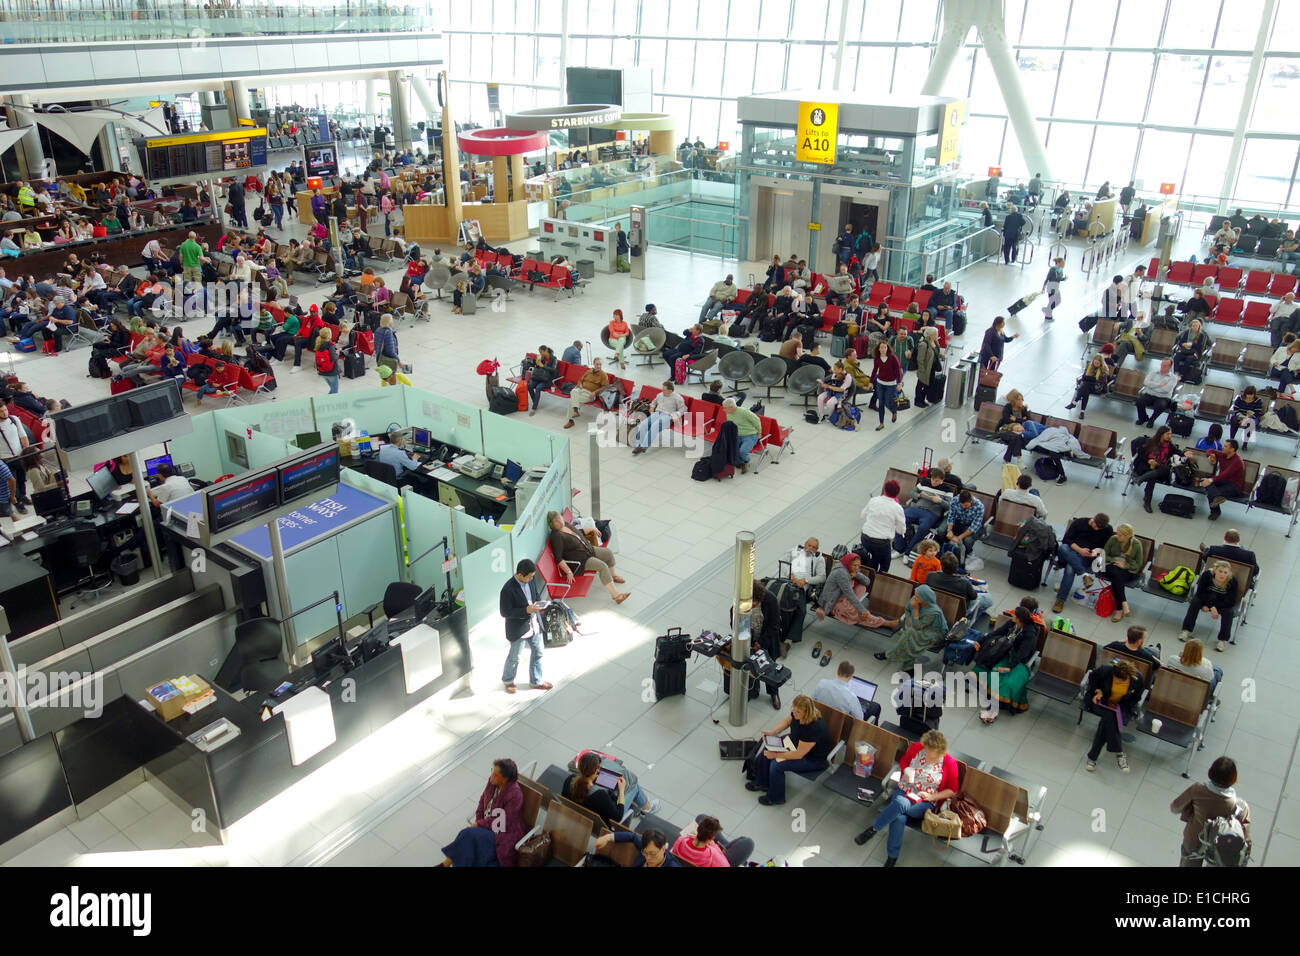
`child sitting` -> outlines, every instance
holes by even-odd
[[[940,548],[936,540],[924,539],[919,544],[917,548],[918,555],[913,564],[909,579],[918,584],[924,584],[927,576],[933,572],[941,570],[941,565],[938,555]]]

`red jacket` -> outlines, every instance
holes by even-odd
[[[1235,454],[1230,458],[1222,455],[1216,456],[1217,469],[1212,478],[1212,482],[1223,482],[1233,485],[1239,493],[1243,491],[1244,485],[1244,462],[1239,454]]]
[[[236,384],[239,379],[239,367],[231,362],[227,362],[222,370],[213,369],[207,380],[207,384],[214,387],[221,388]]]
[[[947,790],[955,794],[958,790],[959,776],[956,760],[949,754],[945,754],[942,763],[942,776],[939,791]],[[923,745],[919,742],[911,745],[899,763],[900,770],[906,770],[914,759],[923,749]]]
[[[297,338],[305,339],[310,343],[314,342],[317,330],[324,326],[324,322],[317,313],[310,313],[302,318]]]

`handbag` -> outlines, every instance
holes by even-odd
[[[518,849],[517,863],[518,867],[543,867],[549,860],[552,853],[552,839],[549,833],[544,832],[531,835]]]
[[[983,387],[998,388],[1002,379],[1002,373],[992,369],[980,369],[978,384]]]
[[[1116,608],[1116,603],[1113,590],[1110,585],[1106,585],[1098,595],[1094,610],[1098,617],[1110,617],[1114,612]]]
[[[922,832],[932,837],[934,843],[938,846],[940,837],[945,840],[945,848],[954,839],[962,838],[962,821],[954,811],[948,809],[937,813],[932,810],[927,810],[922,821]]]
[[[979,805],[965,793],[961,793],[949,803],[949,807],[946,813],[951,813],[959,819],[961,827],[960,836],[964,838],[979,835],[988,825],[987,816]]]

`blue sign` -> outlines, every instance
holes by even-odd
[[[347,485],[340,484],[335,494],[303,505],[295,511],[277,520],[283,549],[286,553],[334,533],[345,524],[371,515],[390,506],[390,502]],[[260,525],[231,539],[231,543],[256,556],[267,559],[271,557],[269,533],[265,525]]]

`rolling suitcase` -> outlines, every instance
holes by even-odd
[[[343,352],[343,378],[354,379],[365,377],[365,363],[364,356],[350,349]]]
[[[973,406],[977,411],[984,402],[996,402],[997,396],[997,387],[993,386],[977,385],[974,395]]]
[[[667,634],[655,638],[654,662],[659,663],[669,663],[684,662],[688,660],[691,654],[689,646],[691,635],[683,634],[680,627],[668,628]]]
[[[653,678],[655,697],[656,701],[672,696],[684,695],[686,690],[686,660],[667,663],[656,662],[653,666]]]
[[[1042,581],[1045,558],[1032,562],[1018,555],[1011,555],[1008,577],[1008,582],[1014,587],[1025,590],[1033,591],[1039,588]]]

